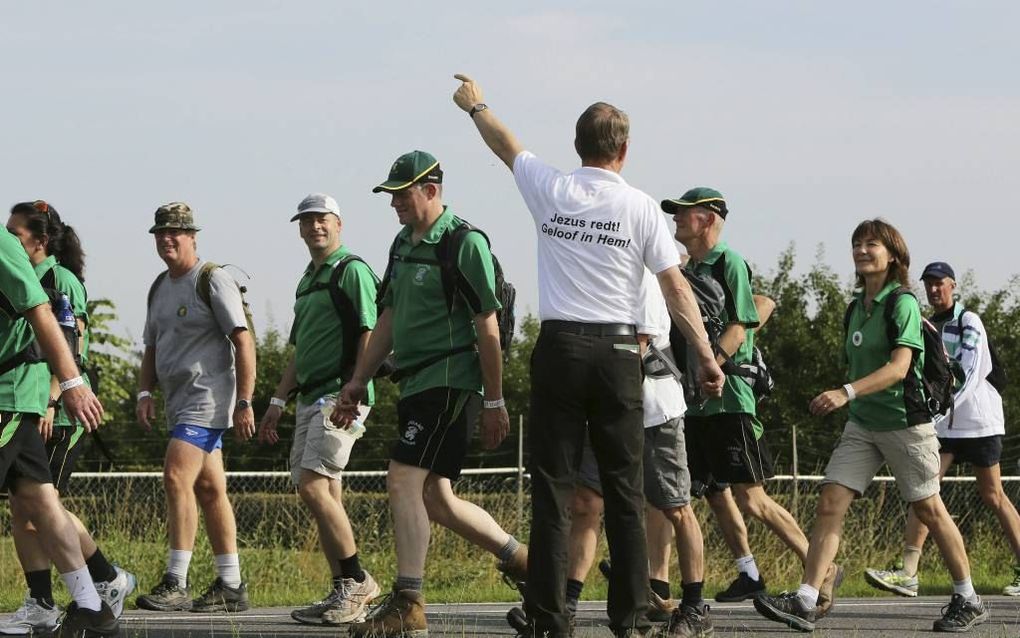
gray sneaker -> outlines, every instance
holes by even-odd
[[[115,565],[116,577],[112,582],[95,582],[95,587],[102,601],[107,603],[116,618],[119,618],[122,614],[125,602],[128,596],[132,594],[136,587],[136,579],[134,575]]]
[[[324,612],[338,605],[344,594],[342,587],[338,587],[330,591],[326,597],[321,600],[317,601],[306,607],[296,609],[291,612],[291,617],[300,623],[317,625],[322,624],[322,616]]]
[[[220,611],[229,612],[240,612],[248,610],[250,606],[246,585],[243,581],[237,588],[232,588],[226,585],[221,578],[217,577],[213,584],[209,586],[201,596],[192,601],[190,611],[198,613],[216,612]]]
[[[27,635],[46,634],[53,631],[57,627],[61,613],[60,609],[55,606],[49,608],[27,594],[24,603],[12,615],[0,621],[0,635]]]
[[[181,587],[177,578],[169,574],[165,574],[161,582],[149,593],[137,597],[135,603],[138,608],[153,611],[181,611],[191,609],[192,602],[187,587]]]
[[[333,605],[328,609],[324,610],[321,617],[322,624],[333,626],[363,621],[367,613],[368,604],[380,595],[380,587],[371,575],[366,570],[364,582],[359,583],[353,579],[344,578],[338,590],[340,593]]]

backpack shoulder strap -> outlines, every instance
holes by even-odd
[[[40,280],[40,283],[44,288],[55,289],[57,288],[56,279],[55,268],[51,268],[45,272],[43,276]]]
[[[341,287],[340,282],[349,264],[353,261],[358,261],[365,263],[363,259],[356,255],[350,254],[341,259],[333,266],[328,285],[328,292],[335,309],[340,319],[346,327],[346,322],[350,319],[354,309],[353,305],[353,301],[346,292]]]
[[[206,262],[203,266],[199,274],[197,282],[197,292],[199,297],[208,307],[212,308],[211,297],[211,279],[213,271],[221,266],[212,262]]]
[[[844,338],[848,335],[849,331],[849,327],[852,315],[855,308],[858,302],[857,298],[855,296],[850,302],[847,307],[844,314],[843,324],[844,334]]]
[[[168,274],[168,271],[163,271],[158,275],[151,285],[149,291],[147,295],[147,308],[151,306],[154,296],[156,290],[163,281],[164,281]]]
[[[389,285],[392,274],[393,265],[396,258],[396,251],[399,245],[400,238],[399,233],[392,243],[388,253],[388,259],[386,268],[377,293],[377,303],[381,303],[385,293]]]
[[[459,266],[458,262],[459,254],[468,233],[476,232],[482,236],[491,250],[491,242],[485,233],[464,220],[460,224],[448,231],[440,240],[437,250],[437,256],[441,264],[443,286],[446,297],[448,310],[452,310],[455,293],[459,292],[472,309],[477,309],[481,305],[477,295],[468,283]]]
[[[912,292],[903,285],[892,290],[889,294],[883,310],[884,318],[886,323],[887,337],[891,347],[898,336],[899,332],[894,320],[894,313],[896,304],[900,296],[907,295],[914,296]]]

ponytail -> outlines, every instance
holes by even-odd
[[[46,254],[55,257],[58,263],[72,272],[80,281],[84,282],[84,255],[78,235],[74,229],[62,221],[56,209],[42,199],[31,202],[22,202],[14,205],[10,213],[24,216],[27,228],[35,239],[41,241],[43,236],[47,236]]]

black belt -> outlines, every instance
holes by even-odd
[[[592,323],[557,320],[546,320],[541,323],[541,331],[556,332],[562,332],[579,335],[606,337],[613,336],[636,336],[636,329],[633,324],[611,323]]]

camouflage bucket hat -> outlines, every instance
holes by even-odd
[[[175,229],[197,231],[201,229],[195,225],[193,212],[187,204],[182,202],[172,202],[159,207],[155,214],[155,223],[149,230],[150,233],[154,233],[160,230],[169,229]]]

